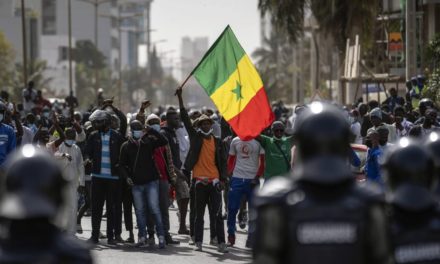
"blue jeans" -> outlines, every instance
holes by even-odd
[[[230,183],[228,198],[228,216],[227,220],[228,232],[229,235],[234,235],[236,230],[236,220],[237,214],[240,208],[241,200],[244,195],[250,204],[252,193],[252,179],[245,179],[232,176]]]
[[[164,236],[164,229],[161,214],[159,203],[159,180],[156,180],[143,185],[136,185],[132,186],[133,201],[135,209],[136,218],[139,231],[138,236],[139,238],[147,236],[146,228],[147,214],[147,208],[153,216],[156,226],[156,230],[158,237]]]

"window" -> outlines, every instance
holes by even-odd
[[[59,52],[58,61],[64,61],[68,60],[68,47],[64,46],[60,46],[59,48]]]
[[[56,0],[42,0],[42,31],[43,35],[55,35],[56,33]]]

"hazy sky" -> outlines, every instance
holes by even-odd
[[[260,45],[260,23],[259,14],[257,6],[257,0],[154,0],[152,4],[151,19],[151,28],[158,30],[152,33],[152,42],[166,38],[167,42],[157,43],[157,48],[159,52],[165,52],[171,50],[175,50],[174,52],[165,54],[168,58],[173,57],[176,61],[180,56],[180,52],[181,40],[183,36],[196,37],[208,36],[211,45],[227,25],[231,26],[243,47],[249,55]]]

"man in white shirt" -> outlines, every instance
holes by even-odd
[[[75,140],[76,136],[76,131],[72,128],[68,128],[65,133],[66,139],[63,143],[61,143],[55,153],[55,157],[60,160],[64,175],[69,182],[67,190],[69,199],[66,208],[66,215],[64,223],[63,223],[68,233],[72,235],[76,233],[77,206],[78,194],[78,190],[84,193],[85,179],[84,172],[83,157],[80,148],[76,144]]]

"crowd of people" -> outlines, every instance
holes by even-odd
[[[242,141],[216,111],[205,107],[201,109],[188,109],[184,102],[181,88],[176,91],[179,106],[153,111],[149,109],[153,102],[143,101],[135,114],[124,113],[113,104],[113,99],[104,99],[101,89],[96,107],[86,112],[74,111],[79,103],[71,93],[64,104],[52,104],[38,91],[34,90],[32,81],[23,91],[23,101],[20,107],[10,102],[7,92],[0,93],[0,167],[19,145],[31,144],[51,155],[61,168],[67,183],[66,188],[67,206],[60,224],[68,234],[82,233],[83,216],[90,212],[92,231],[88,242],[96,244],[105,238],[110,246],[128,242],[139,248],[157,244],[160,249],[180,243],[171,236],[169,209],[175,199],[178,209],[179,227],[176,234],[189,236],[196,251],[203,251],[205,208],[209,211],[210,244],[216,245],[219,252],[225,253],[236,244],[237,219],[241,229],[248,227],[246,247],[253,248],[256,263],[284,263],[288,257],[298,260],[320,258],[319,253],[311,258],[312,247],[322,244],[354,243],[353,238],[360,222],[352,226],[353,221],[364,221],[357,210],[351,217],[349,208],[365,208],[367,214],[377,206],[378,212],[368,224],[373,223],[372,229],[359,231],[358,236],[367,236],[368,232],[374,233],[365,242],[372,250],[371,261],[355,263],[388,263],[390,251],[385,245],[372,245],[378,240],[384,240],[388,229],[382,224],[383,202],[378,197],[391,186],[395,190],[407,173],[416,178],[414,169],[399,172],[402,178],[393,183],[393,175],[400,165],[384,171],[383,164],[392,159],[387,153],[403,153],[402,140],[423,142],[440,128],[436,105],[429,99],[420,97],[424,82],[422,77],[409,81],[410,88],[405,98],[400,96],[395,88],[389,89],[389,97],[381,103],[373,100],[366,103],[361,102],[348,106],[316,104],[298,105],[290,111],[280,103],[272,104],[276,120],[254,140]],[[379,186],[377,193],[362,194],[356,190],[346,191],[347,183],[353,181],[371,184]],[[331,223],[351,223],[331,226],[317,222],[308,226],[307,222],[315,217],[322,218],[326,211]],[[429,176],[433,179],[435,172],[421,161],[413,167],[430,174],[413,180],[418,182]],[[364,171],[365,178],[355,179],[347,163]],[[354,150],[354,145],[366,145],[367,153],[364,161]],[[416,143],[408,143],[421,158],[429,159]],[[306,180],[293,184],[288,176],[294,174]],[[102,217],[107,217],[106,234],[101,233]],[[354,247],[352,259],[360,257],[361,248]],[[129,238],[122,240],[122,218]],[[133,207],[138,231],[136,239],[133,221]],[[434,186],[434,179],[422,186],[426,189]],[[285,214],[294,207],[301,214]],[[294,243],[294,254],[285,247]],[[290,235],[291,228],[298,228],[296,235]],[[346,194],[348,198],[346,205],[340,198]],[[321,247],[322,253],[329,257],[325,247]],[[323,238],[316,237],[321,229]],[[303,201],[310,202],[296,208]],[[328,209],[322,208],[322,204],[328,204]],[[431,241],[440,242],[439,237]]]

